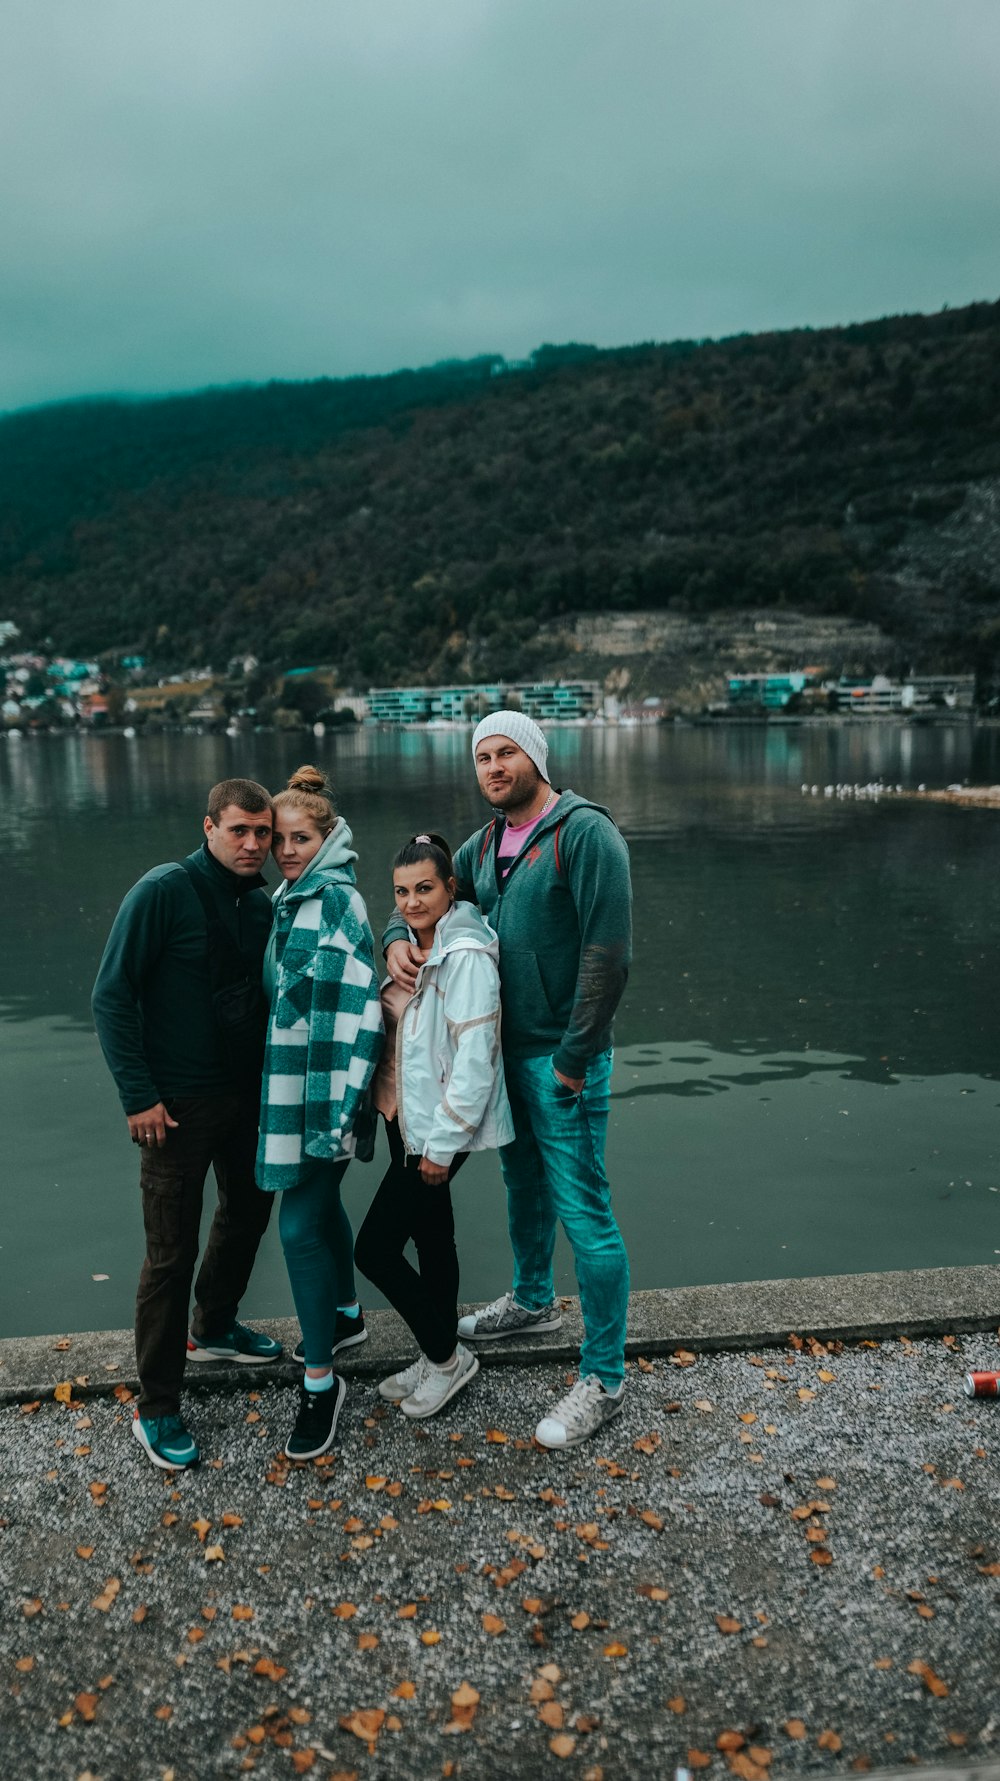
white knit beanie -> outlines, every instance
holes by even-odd
[[[535,764],[542,778],[549,784],[547,765],[548,744],[540,727],[530,718],[521,712],[510,710],[500,710],[487,715],[475,729],[472,745],[474,760],[480,743],[486,738],[498,735],[508,738],[524,751]]]

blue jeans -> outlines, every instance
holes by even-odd
[[[514,1258],[514,1295],[521,1307],[534,1310],[550,1305],[554,1296],[552,1266],[557,1219],[561,1220],[573,1251],[585,1332],[580,1365],[581,1378],[593,1374],[612,1392],[623,1382],[629,1267],[624,1243],[612,1211],[604,1158],[613,1054],[610,1049],[591,1060],[581,1094],[576,1095],[557,1080],[550,1057],[504,1057],[504,1067],[516,1138],[499,1152],[507,1190],[509,1231]]]
[[[302,1332],[306,1366],[326,1366],[331,1359],[338,1305],[349,1306],[356,1297],[353,1263],[354,1236],[350,1221],[341,1201],[340,1188],[348,1160],[313,1159],[305,1164],[308,1171],[295,1187],[282,1192],[279,1213],[279,1231],[295,1305]]]

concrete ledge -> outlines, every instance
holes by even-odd
[[[629,1305],[627,1351],[630,1356],[668,1353],[680,1346],[699,1351],[758,1349],[783,1343],[790,1331],[846,1341],[982,1331],[1000,1325],[1000,1269],[990,1265],[850,1275],[836,1275],[634,1292]],[[49,1396],[59,1381],[72,1380],[76,1396],[108,1395],[116,1385],[137,1386],[132,1330],[10,1339],[0,1344],[0,1404]],[[394,1311],[367,1313],[368,1341],[338,1357],[338,1368],[351,1377],[382,1376],[413,1356],[413,1339]],[[578,1300],[568,1299],[561,1330],[532,1338],[484,1345],[479,1353],[487,1364],[574,1361],[578,1356],[582,1330]],[[190,1365],[185,1376],[187,1389],[219,1389],[277,1379],[297,1381],[302,1375],[288,1360],[266,1366]],[[295,1320],[268,1320],[264,1326],[290,1350],[299,1338]]]

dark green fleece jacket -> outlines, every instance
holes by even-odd
[[[495,857],[504,819],[499,815],[461,845],[454,858],[459,897],[475,902],[499,935],[503,1050],[511,1056],[552,1054],[556,1069],[572,1079],[583,1075],[590,1059],[611,1045],[613,1016],[624,989],[631,955],[631,889],[627,846],[608,810],[567,790],[533,831],[503,880]],[[383,945],[408,937],[405,923],[395,915],[383,936]]]
[[[223,1053],[213,1012],[205,913],[183,866],[170,862],[149,870],[125,896],[113,925],[93,990],[92,1006],[98,1037],[127,1115],[175,1097],[219,1096],[258,1086],[236,1082]],[[227,871],[203,845],[187,859],[201,873],[215,901],[219,918],[239,946],[248,976],[259,978],[271,920],[271,904],[261,876],[248,879]]]

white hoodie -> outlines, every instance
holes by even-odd
[[[470,903],[456,903],[437,925],[431,954],[418,972],[415,992],[399,1019],[396,1038],[396,1073],[399,1128],[407,1150],[446,1168],[457,1153],[499,1147],[513,1141],[514,1129],[505,1087],[500,1041],[500,994],[497,936],[478,910]]]

